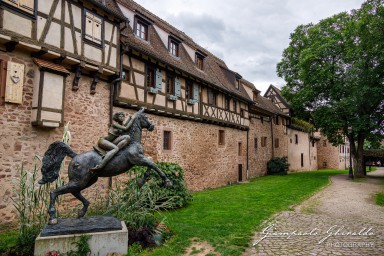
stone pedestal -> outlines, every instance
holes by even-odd
[[[92,256],[105,255],[109,253],[116,253],[125,255],[128,250],[128,231],[124,222],[122,221],[117,224],[115,218],[109,217],[88,217],[90,218],[74,219],[62,219],[55,225],[48,225],[37,238],[35,244],[34,256],[43,256],[50,251],[58,251],[61,255],[72,250],[74,251],[77,249],[74,242],[78,240],[81,235],[89,235],[90,237],[88,243],[90,247]],[[111,228],[106,227],[108,223],[113,222],[113,224]],[[106,218],[113,218],[111,219],[104,219]]]

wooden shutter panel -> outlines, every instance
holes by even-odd
[[[175,96],[180,97],[181,97],[181,83],[179,78],[177,76],[175,79]]]
[[[7,65],[6,61],[0,60],[0,106],[5,104],[5,95],[6,81],[7,69]]]
[[[85,23],[85,38],[90,39],[88,40],[93,40],[93,31],[92,33],[93,27],[93,20],[94,16],[87,12],[86,14]]]
[[[99,18],[95,16],[94,15],[93,30],[93,38],[95,42],[100,43],[101,43],[102,29],[102,20]]]
[[[22,98],[24,79],[24,65],[22,64],[12,62],[8,62],[7,69],[7,80],[6,84],[5,101],[8,102],[21,104],[22,102]]]
[[[158,68],[156,71],[156,87],[160,92],[162,89],[162,73]]]
[[[26,11],[32,13],[34,12],[34,0],[19,0],[19,2],[20,8],[21,8]]]
[[[193,84],[193,98],[194,102],[199,102],[199,86],[197,84]]]

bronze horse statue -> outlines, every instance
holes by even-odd
[[[58,178],[61,164],[65,156],[69,156],[73,158],[69,164],[68,171],[69,182],[63,186],[56,189],[50,192],[49,217],[49,224],[57,224],[55,201],[57,196],[70,193],[83,203],[83,208],[79,210],[78,215],[79,218],[83,217],[87,211],[89,203],[81,194],[82,190],[94,184],[98,179],[98,177],[112,177],[126,172],[134,166],[147,166],[147,170],[143,179],[139,181],[139,185],[143,185],[148,178],[152,169],[156,171],[163,180],[165,186],[172,186],[172,183],[158,167],[155,163],[146,157],[141,143],[142,129],[145,128],[153,132],[154,126],[148,119],[141,108],[138,114],[130,129],[126,132],[131,138],[130,143],[124,147],[109,161],[105,167],[95,173],[89,170],[102,161],[102,156],[94,150],[77,155],[68,145],[60,141],[56,141],[50,145],[43,158],[41,171],[44,177],[38,183],[43,184],[48,182],[52,182]]]

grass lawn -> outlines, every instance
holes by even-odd
[[[256,229],[260,230],[259,224],[279,211],[290,209],[288,207],[300,202],[329,183],[329,176],[345,172],[346,171],[321,170],[309,172],[291,174],[284,176],[266,176],[253,179],[250,183],[230,186],[194,193],[194,200],[186,208],[166,213],[168,226],[175,235],[162,247],[143,254],[148,255],[161,255],[165,256],[176,255],[182,255],[184,251],[191,243],[191,238],[197,238],[206,241],[215,247],[217,251],[223,255],[240,255],[249,244],[252,236]]]
[[[10,248],[16,245],[17,238],[18,234],[18,231],[6,231],[8,232],[0,233],[0,254],[6,251]]]
[[[376,204],[380,206],[384,206],[384,192],[379,192],[381,193],[377,193],[375,196],[375,200]]]

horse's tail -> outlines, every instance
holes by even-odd
[[[42,179],[38,183],[42,185],[46,183],[55,181],[58,178],[61,164],[66,155],[72,158],[77,155],[68,145],[61,141],[56,141],[50,145],[48,149],[45,153],[42,162],[42,166],[41,170],[42,174]]]

